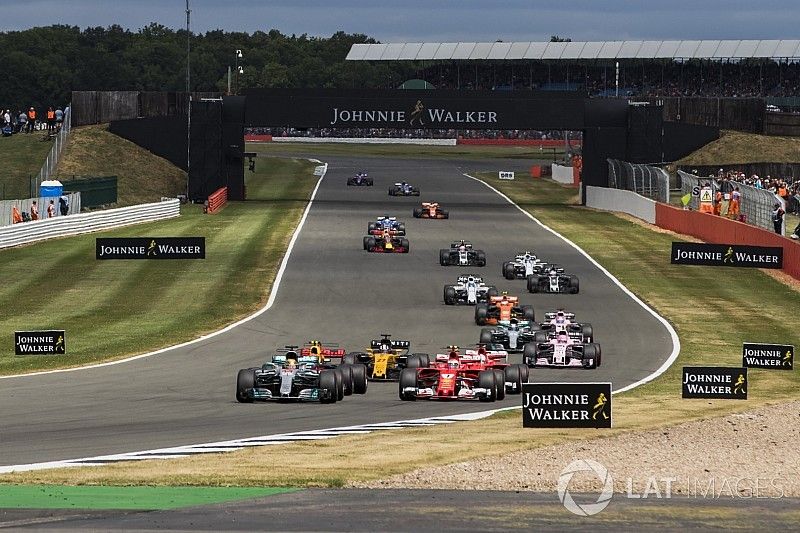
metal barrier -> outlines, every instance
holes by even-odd
[[[47,214],[47,207],[50,200],[55,200],[56,210],[56,217],[61,217],[60,206],[57,197],[41,197],[16,200],[10,200],[0,201],[0,226],[7,226],[12,224],[12,211],[15,205],[20,212],[29,212],[33,201],[37,201],[40,218],[46,218]],[[73,215],[79,213],[82,207],[81,202],[81,192],[64,194],[68,201],[68,215]]]
[[[0,228],[0,249],[53,238],[110,229],[133,224],[176,217],[180,215],[180,201],[176,198],[164,201],[89,213],[80,213],[72,216],[60,217],[16,224]]]
[[[607,159],[609,167],[609,186],[613,188],[629,190],[657,201],[669,204],[669,175],[661,168],[640,164],[635,164],[613,159]]]
[[[719,190],[723,193],[730,193],[734,187],[739,187],[741,195],[740,206],[740,213],[745,215],[747,223],[769,230],[774,232],[774,226],[772,220],[772,214],[774,203],[780,203],[786,211],[785,202],[776,194],[764,189],[760,189],[741,183],[729,181],[724,182],[721,187],[714,177],[701,177],[678,170],[678,174],[681,182],[681,191],[683,195],[691,194],[690,207],[694,210],[698,209],[698,197],[694,194],[701,188],[702,184],[710,183],[714,194]]]
[[[53,173],[58,163],[60,156],[67,141],[71,130],[71,104],[65,107],[63,121],[59,131],[55,136],[54,143],[49,153],[45,162],[36,177],[34,184],[35,190],[30,191],[30,195],[35,195],[42,182],[48,180]]]

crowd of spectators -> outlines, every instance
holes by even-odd
[[[778,177],[774,178],[769,175],[762,177],[756,174],[748,176],[740,170],[725,170],[720,168],[717,172],[714,178],[721,191],[725,193],[732,191],[738,182],[759,189],[768,190],[781,198],[786,206],[786,213],[800,214],[800,180],[795,180],[794,177]]]
[[[4,110],[0,106],[0,129],[2,136],[7,137],[19,133],[34,133],[32,132],[46,129],[48,133],[57,133],[60,129],[64,119],[65,113],[61,106],[56,107],[50,106],[44,111],[40,112],[35,106],[31,106],[26,110],[19,109],[13,113],[9,107]]]
[[[549,140],[564,140],[566,133],[571,141],[582,140],[582,131],[570,131],[550,130],[546,131],[536,130],[467,130],[445,129],[407,129],[385,128],[301,128],[279,127],[254,127],[245,129],[245,135],[270,135],[276,137],[350,138],[378,137],[385,138],[410,138],[454,139],[458,138],[471,139]]]

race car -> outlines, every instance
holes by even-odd
[[[561,331],[545,341],[538,341],[527,344],[523,352],[523,362],[530,367],[575,367],[589,369],[593,369],[601,366],[601,352],[600,345],[595,343],[583,343],[569,336],[566,331]]]
[[[530,305],[520,305],[518,296],[509,296],[505,291],[502,295],[490,297],[487,303],[478,303],[475,308],[475,321],[478,326],[491,325],[495,325],[501,323],[506,323],[510,324],[512,319],[523,320],[533,322],[535,319],[534,308]]]
[[[542,342],[562,331],[566,331],[571,338],[583,343],[591,343],[593,340],[593,326],[589,323],[583,323],[575,322],[575,314],[561,310],[545,313],[544,318],[544,322],[539,323],[536,328],[540,333],[538,339]]]
[[[549,265],[544,273],[536,274],[527,275],[527,288],[530,293],[562,293],[577,294],[579,291],[579,280],[577,276],[564,273],[564,269],[553,265]]]
[[[399,383],[399,396],[401,400],[412,401],[419,399],[477,400],[488,402],[504,399],[506,392],[521,393],[522,383],[527,382],[528,370],[524,365],[508,365],[506,351],[487,350],[486,346],[481,346],[476,350],[468,350],[463,355],[457,346],[449,346],[449,354],[438,354],[433,362],[426,365],[415,366],[422,360],[409,359],[407,368],[401,371]]]
[[[475,305],[479,302],[485,302],[490,297],[500,294],[495,286],[487,286],[483,281],[482,277],[475,275],[462,275],[457,278],[456,284],[452,285],[445,285],[443,291],[444,303],[447,305],[455,305],[460,304],[471,305]]]
[[[378,235],[388,228],[394,235],[405,236],[405,223],[398,221],[396,217],[384,215],[384,216],[378,216],[375,222],[370,221],[368,224],[368,229],[367,233],[371,235]]]
[[[261,366],[238,370],[236,387],[236,400],[241,403],[251,403],[255,401],[311,401],[323,403],[334,403],[341,400],[347,395],[366,393],[367,387],[366,367],[361,364],[348,364],[334,365],[330,363],[330,358],[321,354],[323,350],[319,344],[313,351],[310,346],[299,351],[297,346],[290,346],[276,351],[271,360]]]
[[[371,235],[363,237],[363,249],[369,252],[382,253],[408,253],[410,244],[407,238],[394,235],[390,230],[384,230],[380,235]]]
[[[373,186],[373,179],[368,177],[367,172],[358,172],[352,177],[347,180],[347,186]]]
[[[419,354],[409,355],[410,341],[398,340],[391,340],[389,334],[381,334],[381,339],[371,341],[370,346],[363,352],[351,352],[344,356],[343,361],[346,365],[360,363],[366,366],[367,378],[374,381],[397,381],[401,370],[406,367],[407,359]]]
[[[449,219],[449,212],[440,208],[439,202],[422,202],[421,207],[414,208],[413,213],[414,218],[444,219]]]
[[[479,342],[489,345],[499,345],[509,352],[522,352],[525,346],[529,343],[534,341],[535,335],[538,330],[538,325],[524,320],[511,319],[509,323],[502,322],[491,328],[485,328],[481,330]]]
[[[440,249],[440,265],[445,266],[473,266],[482,267],[486,265],[486,259],[484,251],[480,250],[474,250],[473,246],[470,242],[463,240],[451,242],[449,249]]]
[[[388,192],[389,196],[420,196],[420,189],[408,183],[403,181],[403,182],[394,183],[389,189]]]
[[[525,279],[530,275],[539,273],[547,263],[539,259],[533,252],[527,251],[517,254],[513,260],[504,262],[502,266],[502,274],[505,278],[510,280],[517,279]]]

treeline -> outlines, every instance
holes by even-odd
[[[173,29],[154,23],[136,32],[118,26],[85,28],[61,25],[34,28],[23,31],[0,32],[0,67],[4,74],[0,83],[0,106],[16,109],[67,104],[72,90],[116,90],[183,91],[186,86],[186,31]],[[235,81],[236,49],[242,50],[243,57],[239,62],[244,71],[238,78],[238,87],[317,87],[321,88],[372,87],[394,87],[414,76],[417,66],[410,63],[348,62],[344,60],[353,43],[376,43],[366,35],[338,32],[327,38],[285,35],[276,30],[251,34],[218,30],[191,36],[191,90],[196,91],[226,91],[228,66]]]

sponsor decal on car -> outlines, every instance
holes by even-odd
[[[612,428],[612,384],[608,382],[589,382],[585,383],[522,383],[522,403],[523,427],[534,428]]]
[[[714,266],[765,268],[776,269],[781,269],[783,265],[783,247],[767,247],[726,244],[717,244],[678,242],[672,242],[671,264]]]
[[[96,238],[96,259],[100,260],[123,259],[205,259],[205,237],[139,237],[137,238]]]
[[[777,370],[793,370],[793,363],[794,345],[751,343],[743,343],[743,366],[750,368],[763,368]]]
[[[682,390],[682,397],[689,399],[747,399],[747,367],[683,367]]]
[[[15,331],[15,355],[58,355],[66,353],[65,344],[65,330],[48,330],[44,331]]]

